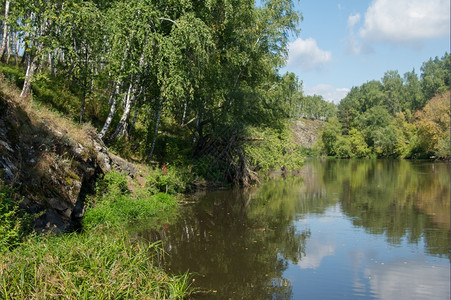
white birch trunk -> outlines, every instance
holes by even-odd
[[[104,139],[103,138],[108,130],[111,123],[113,119],[117,104],[117,98],[119,94],[120,88],[120,83],[119,81],[116,85],[115,91],[113,92],[112,97],[112,102],[111,104],[109,113],[102,129],[98,135],[100,139]]]
[[[37,68],[37,57],[32,57],[28,54],[28,61],[26,73],[22,90],[19,97],[21,98],[29,94],[31,89],[31,79],[33,76]]]
[[[123,113],[120,119],[115,131],[111,137],[111,141],[122,135],[127,134],[128,121],[130,113],[134,95],[135,90],[133,87],[132,83],[130,83],[129,86],[125,99],[125,104]]]
[[[5,1],[5,20],[3,26],[3,35],[2,42],[0,48],[0,57],[2,60],[7,44],[7,37],[9,36],[8,31],[8,19],[9,7],[10,1]]]

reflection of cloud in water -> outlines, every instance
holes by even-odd
[[[326,244],[317,239],[309,241],[307,245],[306,250],[306,254],[297,264],[303,269],[317,269],[320,265],[323,258],[327,256],[333,255],[335,252],[335,246],[332,244]]]
[[[370,285],[372,292],[376,294],[383,299],[394,299],[398,300],[405,299],[450,299],[450,274],[446,267],[435,267],[419,262],[407,263],[409,264],[395,263],[391,265],[376,265],[365,269],[365,276],[370,279]]]

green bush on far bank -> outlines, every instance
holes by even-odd
[[[287,125],[286,124],[281,129],[265,128],[258,128],[254,127],[249,129],[246,136],[256,139],[246,143],[245,148],[246,155],[251,166],[259,172],[264,174],[270,171],[284,169],[288,171],[299,169],[303,162],[303,155],[301,146],[297,145],[294,140],[294,138]]]

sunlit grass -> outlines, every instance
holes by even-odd
[[[163,254],[161,244],[136,241],[131,240],[128,233],[122,229],[109,229],[97,227],[96,233],[69,234],[60,236],[46,236],[31,238],[22,245],[11,252],[5,254],[0,264],[0,299],[129,299],[180,299],[192,292],[188,274],[174,276],[164,273],[156,264]]]

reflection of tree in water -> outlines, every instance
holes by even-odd
[[[341,194],[341,202],[344,213],[353,218],[354,225],[366,228],[368,232],[375,234],[385,234],[390,244],[399,244],[404,237],[411,243],[417,243],[423,236],[426,243],[427,250],[430,254],[449,255],[450,247],[450,207],[449,164],[439,163],[379,160],[353,160],[347,161],[331,160],[324,163],[324,180],[328,192],[335,191]]]
[[[449,205],[449,170],[447,164],[438,164],[402,161],[374,160],[314,160],[306,163],[302,176],[267,182],[258,188],[245,191],[221,191],[209,193],[195,205],[185,207],[176,223],[163,226],[159,232],[147,233],[157,235],[152,239],[162,239],[170,256],[166,266],[176,273],[196,272],[196,286],[217,291],[215,295],[219,298],[246,299],[289,299],[293,295],[290,283],[282,277],[289,261],[296,265],[303,259],[310,232],[307,224],[305,229],[296,222],[310,214],[323,214],[327,208],[340,203],[344,214],[352,218],[354,225],[363,227],[371,234],[384,234],[390,244],[398,244],[404,239],[411,243],[417,243],[424,238],[428,253],[439,255],[449,255],[450,246]]]
[[[296,262],[305,252],[305,243],[310,234],[308,231],[298,232],[292,224],[293,213],[291,209],[285,206],[293,201],[284,201],[279,195],[287,192],[288,187],[282,188],[274,195],[269,197],[272,213],[267,210],[267,197],[259,191],[251,190],[244,193],[240,191],[213,192],[208,194],[208,198],[200,200],[199,204],[186,208],[187,212],[182,212],[176,224],[165,227],[158,233],[170,255],[170,260],[167,267],[176,273],[190,271],[198,273],[196,277],[196,286],[213,290],[217,289],[217,298],[248,299],[290,299],[292,291],[289,281],[281,277],[287,266],[286,257]]]

